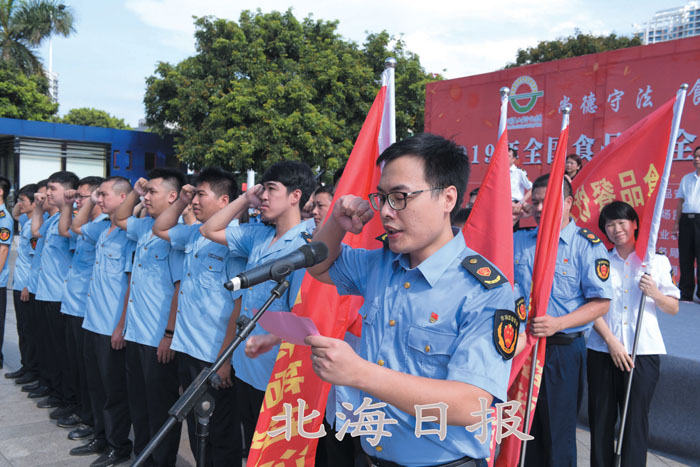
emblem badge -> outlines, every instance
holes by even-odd
[[[11,235],[10,229],[2,227],[4,228],[0,228],[0,241],[8,241]]]
[[[521,323],[525,321],[527,316],[527,311],[524,297],[521,297],[516,300],[515,305],[515,310],[519,319]]]
[[[432,312],[429,319],[430,323],[433,323],[437,321],[438,319],[438,314],[434,312]]]
[[[504,310],[498,309],[494,316],[494,324],[493,335],[494,343],[499,354],[506,360],[510,359],[514,356],[517,345],[519,328],[520,323],[515,313],[509,310]]]
[[[602,281],[606,281],[609,277],[610,271],[610,262],[606,259],[597,259],[595,263],[596,274]]]
[[[488,267],[482,267],[476,271],[477,274],[484,277],[487,277],[491,275],[491,269]]]

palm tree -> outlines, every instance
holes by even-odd
[[[37,49],[45,39],[54,34],[59,34],[67,36],[74,32],[73,24],[74,18],[71,10],[58,0],[0,0],[0,61],[4,63],[17,68],[26,74],[40,74],[44,71],[41,62],[35,53]]]

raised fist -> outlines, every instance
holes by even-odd
[[[196,188],[192,185],[188,184],[184,186],[180,189],[179,199],[186,205],[190,205],[196,193]]]
[[[35,205],[40,208],[43,208],[46,200],[46,195],[42,193],[35,193],[34,196]]]
[[[261,184],[257,184],[246,191],[245,196],[249,203],[249,207],[254,208],[259,207],[262,203],[261,197],[265,187]]]
[[[339,225],[346,231],[356,234],[360,233],[365,225],[371,220],[374,214],[368,201],[353,195],[345,195],[337,200],[332,212],[332,216]]]
[[[66,204],[70,204],[74,203],[78,195],[78,194],[77,190],[69,189],[64,191],[64,199]]]
[[[138,194],[141,197],[145,195],[147,191],[147,186],[148,180],[142,177],[135,182],[134,189]]]

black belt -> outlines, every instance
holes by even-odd
[[[546,345],[568,345],[575,341],[578,338],[584,335],[583,330],[578,332],[570,333],[555,333],[554,335],[547,337]]]
[[[467,456],[448,463],[439,464],[431,467],[479,467],[479,461]],[[365,454],[369,467],[403,467],[402,465],[391,461],[379,459]]]

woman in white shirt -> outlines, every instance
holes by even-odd
[[[608,254],[611,286],[614,292],[608,313],[595,321],[587,342],[588,409],[591,432],[591,466],[614,466],[614,440],[617,434],[615,425],[622,410],[630,368],[635,368],[631,389],[622,449],[622,466],[646,466],[649,408],[659,375],[659,355],[666,352],[656,316],[657,310],[672,314],[678,313],[679,289],[673,284],[669,259],[662,255],[652,255],[649,265],[643,265],[635,250],[639,219],[633,208],[624,202],[616,201],[602,209],[599,219],[599,227],[615,246]],[[631,357],[635,336],[641,293],[647,295],[635,363]],[[604,263],[597,263],[597,267],[605,267]]]

